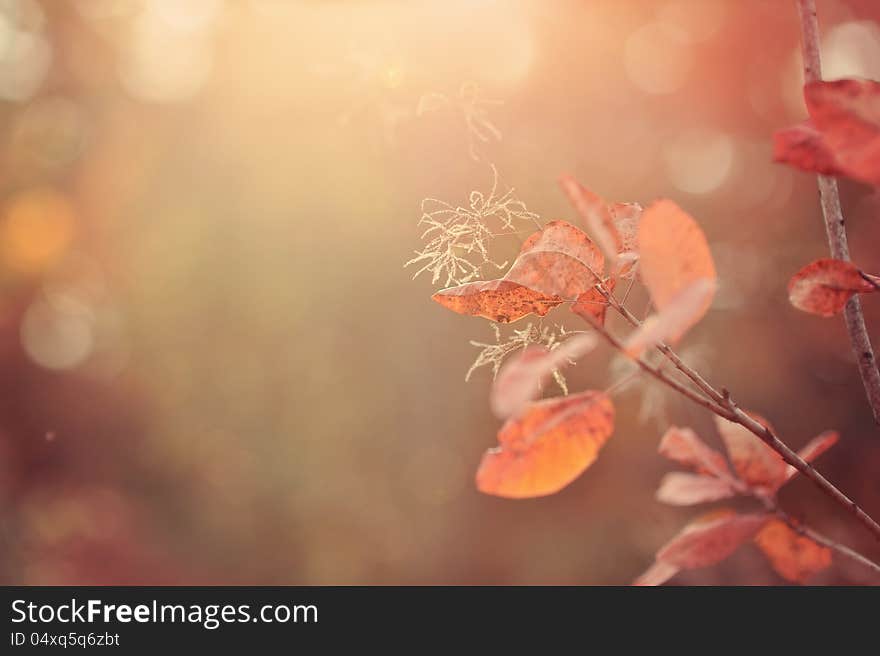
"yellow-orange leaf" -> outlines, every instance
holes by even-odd
[[[508,280],[493,280],[482,282],[474,282],[438,291],[432,297],[436,302],[457,313],[484,317],[500,323],[512,322],[532,313],[542,317],[562,302],[560,298],[533,290]]]
[[[814,574],[831,565],[831,550],[796,532],[781,520],[773,519],[768,522],[755,537],[755,542],[767,557],[775,571],[789,582],[804,583]]]
[[[485,452],[476,475],[476,485],[481,492],[508,498],[525,498],[543,496],[557,492],[575,479],[595,460],[600,450],[613,431],[614,419],[614,408],[608,396],[602,392],[588,391],[584,393],[530,403],[519,415],[508,420],[498,433],[499,446]]]
[[[717,563],[731,555],[741,544],[753,538],[767,520],[767,515],[759,514],[748,514],[740,515],[728,510],[713,512],[690,523],[657,553],[657,560],[682,569],[690,569],[708,566]]]
[[[714,284],[717,278],[714,262],[704,235],[696,221],[672,201],[664,199],[654,203],[643,211],[638,227],[638,244],[641,278],[648,290],[655,306],[661,311],[671,304],[683,290],[700,279],[707,279]],[[703,304],[694,314],[693,322],[698,321],[710,307],[712,299],[711,293],[703,300]]]
[[[858,268],[849,262],[825,258],[813,262],[804,267],[793,276],[788,284],[789,300],[793,306],[803,311],[825,317],[829,317],[841,312],[849,299],[857,293],[868,293],[877,291],[880,287],[864,277]]]
[[[717,428],[725,444],[731,461],[738,476],[751,487],[765,494],[773,494],[786,479],[786,471],[788,466],[779,455],[759,438],[741,425],[716,416],[715,419]],[[757,421],[766,427],[770,427],[770,423],[756,414],[748,413]]]
[[[817,458],[834,445],[839,440],[839,434],[835,431],[825,431],[810,441],[803,448],[798,451],[798,455],[807,462],[811,462]],[[788,465],[786,470],[785,481],[790,479],[798,472],[793,466]]]
[[[564,221],[550,221],[543,229],[533,234],[523,243],[520,253],[503,279],[513,282],[545,295],[573,299],[586,292],[595,285],[604,268],[604,258],[600,250],[583,231]]]
[[[695,433],[692,429],[671,426],[666,432],[661,439],[658,450],[660,454],[670,459],[690,467],[700,473],[707,473],[719,477],[730,477],[730,470],[722,454],[706,445]]]

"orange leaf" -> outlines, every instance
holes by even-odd
[[[593,287],[603,272],[604,259],[599,249],[582,230],[564,221],[551,221],[541,230],[533,234],[523,243],[520,253],[504,278],[540,293],[572,300]]]
[[[531,346],[510,359],[501,369],[492,387],[490,398],[490,406],[494,414],[501,419],[506,419],[516,414],[531,401],[538,397],[543,386],[554,371],[562,369],[573,360],[586,354],[595,348],[598,339],[592,334],[580,334],[569,338],[552,350],[539,346]]]
[[[715,419],[717,428],[725,444],[733,466],[738,475],[746,484],[764,494],[773,494],[786,479],[787,464],[778,454],[759,438],[741,425],[716,416]],[[764,419],[757,415],[749,413],[756,421],[769,428],[770,424]]]
[[[612,221],[617,231],[619,239],[619,253],[637,251],[637,234],[639,222],[644,209],[637,203],[624,203],[618,202],[610,205],[609,210],[611,214]]]
[[[858,268],[849,262],[825,258],[817,260],[804,267],[793,276],[788,284],[789,300],[793,306],[803,311],[825,317],[830,317],[842,311],[847,302],[854,294],[878,291],[879,287],[865,279]]]
[[[531,313],[542,316],[561,303],[562,299],[530,289],[514,282],[506,280],[493,280],[482,282],[474,282],[438,291],[432,297],[436,302],[457,313],[484,317],[500,323],[505,323],[515,321]]]
[[[708,279],[714,285],[717,278],[714,262],[703,232],[692,217],[670,200],[659,200],[647,208],[642,214],[638,229],[638,243],[641,276],[655,306],[661,311],[676,301],[682,291],[701,279]],[[694,313],[693,322],[697,322],[710,307],[713,294],[708,294],[698,311]]]
[[[625,350],[631,357],[637,357],[647,348],[661,342],[675,342],[703,316],[715,292],[716,284],[714,279],[700,278],[691,283],[674,296],[659,312],[645,320],[640,327],[629,336],[625,343]]]
[[[834,445],[839,440],[839,434],[835,431],[826,431],[814,438],[798,451],[798,455],[807,462],[811,462],[817,458]],[[785,481],[790,479],[798,472],[793,466],[788,465],[786,470]]]
[[[571,203],[583,220],[588,231],[596,240],[606,257],[610,259],[615,257],[621,248],[622,241],[616,230],[611,213],[605,201],[600,197],[584,187],[569,175],[562,175],[559,180],[561,187],[568,197]]]
[[[802,584],[814,574],[830,566],[831,562],[831,550],[796,532],[781,520],[771,519],[755,537],[755,542],[768,558],[774,570],[786,580]]]
[[[663,562],[655,561],[650,568],[646,571],[633,582],[633,586],[657,586],[661,585],[680,571],[680,568]]]
[[[602,392],[589,391],[579,394],[533,402],[518,416],[508,420],[498,433],[499,447],[488,450],[484,455],[476,475],[477,488],[484,493],[510,498],[525,498],[543,496],[557,492],[578,477],[596,458],[598,453],[613,431],[614,409],[609,397]]]
[[[680,472],[671,472],[664,475],[656,494],[656,500],[672,505],[686,506],[732,497],[735,493],[732,481],[728,479],[705,475]]]
[[[767,520],[767,514],[750,514],[740,515],[728,510],[713,512],[690,523],[657,553],[657,560],[682,569],[693,569],[707,566],[717,563],[731,555],[742,543],[753,538]]]
[[[604,325],[608,305],[608,301],[595,285],[591,289],[577,297],[576,302],[571,305],[571,311],[585,319],[588,323],[592,323],[591,319],[596,321],[600,325]],[[612,292],[615,286],[615,279],[609,279],[603,284],[607,292]]]
[[[690,428],[680,428],[672,425],[666,432],[661,439],[658,451],[661,455],[690,467],[700,473],[707,473],[719,477],[730,477],[730,470],[722,454],[706,445]]]

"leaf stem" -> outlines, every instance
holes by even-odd
[[[862,382],[875,422],[880,424],[880,373],[867,331],[859,297],[855,294],[847,303],[844,310],[845,323]],[[817,178],[820,200],[830,251],[833,258],[844,261],[850,261],[850,257],[844,219],[841,206],[837,181],[832,177],[819,174]],[[797,0],[797,7],[800,20],[804,78],[806,84],[822,80],[818,22],[816,14],[815,0]]]

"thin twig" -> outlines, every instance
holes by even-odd
[[[680,371],[698,386],[706,396],[699,394],[675,381],[639,358],[635,361],[644,370],[693,401],[726,419],[743,426],[764,442],[788,463],[810,480],[822,491],[842,506],[861,523],[880,541],[880,525],[854,502],[823,476],[816,469],[780,440],[773,430],[765,426],[741,410],[725,387],[720,391],[709,383],[697,372],[681,360],[669,346],[662,344],[657,347],[673,364]],[[597,288],[613,308],[635,327],[641,326],[640,322],[609,293],[601,283],[597,283]],[[595,328],[618,350],[625,351],[621,342],[596,321],[592,321]]]
[[[859,297],[855,294],[847,303],[844,310],[845,323],[863,385],[875,422],[880,423],[880,373],[867,331]],[[850,261],[845,224],[836,180],[832,177],[819,174],[817,178],[820,200],[830,251],[833,258],[844,261]],[[802,37],[803,70],[806,84],[822,80],[818,25],[816,13],[815,0],[797,0]]]

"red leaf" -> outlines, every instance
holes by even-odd
[[[731,480],[725,478],[680,472],[672,472],[665,475],[661,482],[656,494],[656,499],[661,502],[673,505],[685,506],[714,501],[731,497],[736,493]]]
[[[779,519],[770,519],[755,538],[755,542],[768,558],[774,570],[786,580],[803,584],[814,574],[830,566],[832,554],[830,549],[817,543],[808,537],[799,534]]]
[[[804,170],[833,175],[844,175],[869,184],[880,185],[880,83],[868,80],[845,79],[834,81],[821,81],[808,84],[804,87],[805,100],[811,121],[777,132],[774,136],[774,159]]]
[[[520,253],[504,278],[542,294],[573,300],[594,286],[603,272],[604,259],[599,249],[584,232],[564,221],[551,221],[541,230],[533,234],[523,243]]]
[[[814,261],[801,269],[791,279],[788,286],[789,300],[793,306],[803,311],[825,317],[829,317],[841,312],[850,298],[857,293],[867,293],[877,291],[879,287],[865,279],[858,268],[849,262],[825,258]]]
[[[591,319],[595,320],[599,325],[604,325],[608,305],[608,301],[604,295],[594,285],[591,289],[577,297],[576,302],[571,305],[571,311],[585,319],[588,323],[592,323]],[[615,279],[609,279],[605,281],[604,286],[607,292],[612,292],[615,286]]]
[[[739,477],[751,487],[764,494],[773,494],[786,479],[786,471],[788,466],[774,450],[743,426],[716,416],[715,419],[718,430],[725,444],[732,463]],[[769,422],[757,415],[748,413],[757,421],[766,427],[770,427]]]
[[[683,210],[670,200],[660,200],[651,205],[643,212],[638,229],[638,241],[641,277],[655,305],[660,311],[672,304],[682,291],[700,279],[707,279],[714,284],[717,278],[713,259],[704,235],[698,224]],[[711,304],[712,296],[708,295],[695,319],[699,320]]]
[[[690,428],[680,428],[672,425],[666,432],[661,439],[658,453],[670,459],[690,467],[700,473],[706,473],[721,477],[730,477],[730,472],[727,463],[722,454],[706,445]]]
[[[541,316],[545,315],[554,307],[562,303],[562,299],[530,289],[514,282],[502,279],[482,282],[473,282],[439,291],[432,296],[433,300],[453,311],[462,314],[484,317],[500,323],[505,323],[515,321],[531,313]]]
[[[572,361],[586,354],[595,348],[598,339],[592,334],[580,334],[569,338],[552,350],[539,346],[531,346],[510,359],[501,369],[492,387],[490,398],[490,406],[494,414],[501,419],[506,419],[516,414],[527,404],[539,396],[542,388],[554,371],[562,369]]]
[[[769,517],[764,514],[750,514],[740,515],[728,510],[721,510],[706,515],[688,524],[678,535],[657,552],[657,560],[682,569],[693,569],[707,566],[717,563],[731,555],[741,544],[753,538]]]
[[[629,336],[625,343],[625,350],[631,357],[637,357],[647,348],[661,342],[674,343],[703,316],[715,292],[716,284],[714,279],[699,278],[680,291],[656,314],[645,320],[640,327]]]
[[[776,131],[773,135],[773,153],[774,161],[787,164],[802,170],[811,171],[828,175],[837,175],[841,172],[834,159],[834,154],[830,151],[821,134],[810,120],[791,127]]]
[[[579,394],[533,402],[518,416],[508,420],[498,433],[499,446],[485,452],[476,475],[476,485],[481,492],[508,498],[528,498],[552,494],[569,484],[594,462],[600,450],[613,431],[614,409],[609,397],[602,392],[589,391]]]
[[[811,462],[817,458],[838,442],[839,434],[835,431],[826,431],[814,438],[798,451],[798,455],[807,462]],[[793,466],[788,465],[786,470],[785,481],[790,479],[798,472]]]

